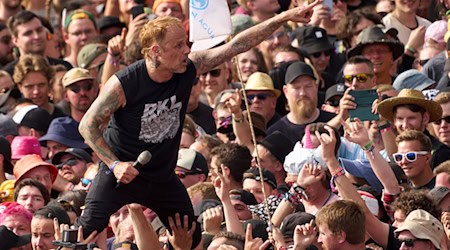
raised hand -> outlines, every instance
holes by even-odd
[[[325,125],[324,127],[328,132],[330,134],[324,133],[320,134],[319,131],[315,131],[315,134],[319,141],[322,146],[322,157],[325,162],[332,159],[336,159],[335,151],[336,143],[336,136],[334,130],[329,125]]]
[[[229,193],[231,188],[230,186],[231,182],[229,177],[230,173],[230,169],[222,164],[221,165],[220,167],[222,171],[217,171],[217,176],[215,180],[214,181],[214,185],[216,192],[216,193],[222,202],[224,202],[224,200],[229,200],[230,198]]]
[[[344,128],[345,133],[344,137],[349,141],[357,144],[363,147],[368,144],[370,140],[367,129],[365,127],[362,123],[358,118],[355,118],[353,122],[347,123],[341,119],[341,123]]]
[[[116,178],[116,179],[122,183],[127,184],[131,182],[139,173],[137,169],[133,167],[133,162],[119,162],[113,171]]]
[[[312,164],[308,163],[303,166],[303,167],[300,171],[300,172],[297,179],[297,184],[302,187],[305,188],[314,183],[319,182],[324,178],[325,172],[323,171],[321,166],[317,164]]]
[[[294,249],[305,249],[315,241],[317,237],[317,230],[314,224],[314,220],[309,221],[311,222],[301,225],[297,225],[294,231],[293,239],[294,243]]]
[[[263,250],[267,248],[270,244],[270,241],[268,240],[264,242],[263,242],[261,238],[253,238],[252,233],[252,228],[251,224],[247,224],[246,232],[245,237],[245,241],[244,250]]]
[[[295,22],[302,23],[309,23],[313,14],[313,8],[317,5],[323,1],[320,0],[315,0],[314,2],[305,6],[301,6],[285,11],[288,16],[288,20]]]
[[[187,250],[191,249],[193,238],[193,234],[195,231],[196,223],[192,222],[191,228],[189,231],[188,224],[188,216],[184,214],[183,220],[183,224],[181,224],[180,214],[176,213],[175,216],[175,222],[172,217],[168,218],[169,225],[172,231],[172,233],[167,229],[167,234],[169,241],[173,247],[177,250]]]
[[[207,209],[206,211],[202,213],[204,231],[210,234],[214,235],[220,232],[220,227],[223,220],[224,219],[222,207],[221,206],[217,206],[217,207]]]

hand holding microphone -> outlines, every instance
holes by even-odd
[[[114,169],[114,174],[117,179],[117,183],[116,188],[120,187],[121,183],[126,184],[130,183],[139,173],[138,169],[149,162],[152,156],[150,152],[148,151],[144,151],[139,155],[137,160],[133,163],[134,162],[119,162],[117,165]]]

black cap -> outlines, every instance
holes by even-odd
[[[297,38],[301,52],[306,55],[310,55],[315,53],[329,50],[334,49],[333,45],[330,42],[326,30],[316,26],[306,26],[299,28],[299,29]]]
[[[259,144],[263,146],[274,156],[283,164],[285,160],[285,158],[293,149],[294,145],[288,137],[279,131],[275,131],[275,132],[269,135],[259,142]]]
[[[47,205],[37,210],[34,214],[35,215],[41,215],[45,217],[45,218],[52,219],[57,218],[60,225],[61,224],[66,224],[70,225],[70,219],[66,211],[62,208],[58,206],[51,206]]]
[[[106,28],[113,27],[124,28],[126,27],[125,23],[121,22],[119,18],[114,16],[104,16],[100,18],[99,18],[97,22],[97,25],[100,32],[104,29]]]
[[[343,96],[346,89],[345,85],[343,84],[337,84],[333,85],[326,90],[325,98],[325,102],[332,98],[332,97],[337,96]]]
[[[41,108],[37,107],[37,108],[32,109],[25,114],[19,125],[24,126],[46,133],[48,129],[52,119],[49,113],[45,110]]]
[[[266,169],[262,169],[262,173],[264,182],[268,183],[273,189],[276,189],[277,188],[277,184],[276,180],[274,176],[271,172]],[[260,173],[258,168],[252,168],[244,172],[244,179],[244,180],[250,178],[259,181],[261,180]],[[252,175],[246,175],[245,173],[249,173]]]
[[[295,79],[301,76],[309,76],[315,80],[317,79],[314,75],[313,69],[307,64],[303,62],[298,61],[293,63],[287,68],[287,69],[285,77],[285,83],[288,84],[292,83]]]
[[[9,230],[6,226],[0,226],[0,249],[5,249],[5,250],[17,247],[20,247],[25,245],[31,242],[31,234],[27,235],[18,236],[13,232]]]
[[[74,156],[85,161],[87,163],[93,162],[91,157],[84,149],[74,148],[69,148],[64,151],[60,152],[58,152],[52,159],[52,163],[55,165],[57,165],[61,163],[61,160],[63,156],[69,154]]]
[[[296,225],[302,225],[308,223],[313,219],[315,219],[315,216],[311,214],[304,212],[296,212],[285,217],[280,227],[280,229],[284,237],[294,238],[293,237]]]
[[[243,202],[244,204],[249,205],[255,205],[259,203],[257,201],[253,194],[243,189],[234,189],[230,191],[230,196],[231,200],[239,200]]]

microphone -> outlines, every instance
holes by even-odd
[[[142,152],[141,152],[137,159],[133,164],[132,166],[137,169],[139,169],[144,165],[148,163],[151,159],[152,158],[152,154],[148,151],[147,150]],[[122,183],[121,184],[120,180],[117,180],[116,189],[120,187]]]

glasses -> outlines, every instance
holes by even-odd
[[[361,83],[365,83],[369,78],[373,77],[373,74],[363,73],[359,73],[361,74],[351,75],[344,75],[343,78],[345,82],[350,83],[354,81],[352,80],[356,78],[357,82]]]
[[[450,116],[446,116],[444,117],[443,117],[435,121],[434,120],[434,124],[439,125],[441,124],[443,120],[447,123],[450,123]]]
[[[331,50],[328,50],[324,51],[318,52],[311,54],[313,56],[311,57],[318,58],[323,54],[327,57],[331,55]]]
[[[12,39],[12,37],[8,35],[7,35],[5,36],[4,36],[0,38],[0,42],[6,45],[9,45]]]
[[[75,93],[79,93],[82,88],[85,91],[89,91],[93,88],[93,84],[90,80],[90,82],[83,84],[73,84],[67,87],[71,90],[71,91]]]
[[[191,172],[180,170],[175,170],[175,174],[179,177],[177,178],[183,179],[187,176],[191,175],[200,174],[196,172]]]
[[[427,151],[410,151],[412,152],[402,153],[397,153],[393,154],[393,158],[396,163],[398,163],[402,162],[405,157],[407,161],[412,162],[416,161],[417,159],[417,155],[426,155],[430,153]]]
[[[406,247],[410,247],[410,248],[414,247],[414,243],[417,241],[425,241],[427,240],[419,239],[396,239],[399,241],[400,245],[400,247],[403,243]]]
[[[216,77],[220,76],[221,72],[221,69],[216,69],[212,70],[208,72],[202,74],[203,77],[206,77],[209,73],[212,77]]]
[[[74,166],[78,164],[78,159],[74,158],[72,158],[68,160],[57,165],[55,166],[59,169],[62,169],[64,165],[70,166],[70,167]]]
[[[263,101],[265,100],[270,96],[272,95],[265,93],[261,93],[259,94],[249,94],[247,95],[247,99],[249,103],[256,97],[257,99]]]

